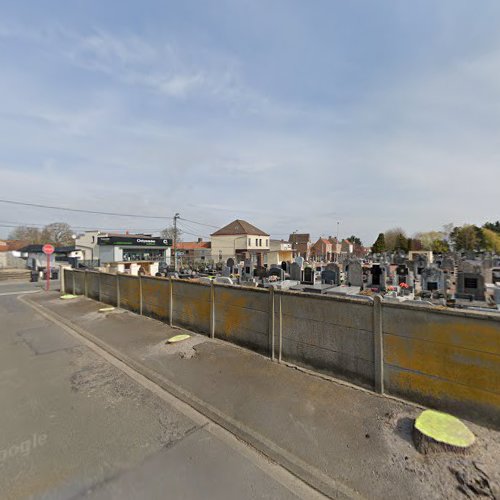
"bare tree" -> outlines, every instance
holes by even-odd
[[[67,223],[61,222],[56,222],[45,226],[42,232],[44,243],[46,242],[61,246],[69,246],[73,244],[72,236],[73,232],[71,228]]]
[[[42,243],[42,232],[39,228],[27,226],[18,226],[9,233],[9,239],[26,241],[30,244],[38,244]]]
[[[173,226],[169,226],[161,231],[161,237],[167,239],[174,239],[174,234],[176,237],[176,242],[181,242],[182,240],[182,231],[178,228],[175,230]]]

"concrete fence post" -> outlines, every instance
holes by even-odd
[[[282,330],[283,330],[282,326],[283,322],[282,315],[282,295],[283,294],[279,293],[279,333],[278,354],[278,362],[281,363],[282,359]]]
[[[268,311],[269,309],[268,325],[269,343],[269,347],[271,355],[271,358],[274,362],[275,358],[275,317],[274,294],[274,289],[272,286],[269,291],[269,304]]]
[[[61,284],[60,286],[61,290],[61,294],[66,294],[66,286],[65,271],[64,267],[60,266],[60,276]]]
[[[139,314],[142,315],[143,313],[143,292],[142,281],[142,277],[139,273],[138,277],[139,281]]]
[[[76,283],[75,285],[76,279],[75,280],[76,271],[74,270],[71,271],[72,277],[72,287],[73,285],[72,294],[75,295],[76,295]]]
[[[172,328],[173,324],[173,280],[172,276],[170,276],[169,287],[169,324]]]
[[[215,338],[215,287],[213,281],[211,281],[210,298],[210,330],[209,328],[210,334],[210,338]]]
[[[381,394],[384,394],[384,367],[383,336],[382,313],[382,299],[380,295],[376,295],[374,298],[373,313],[373,320],[374,328],[373,332],[374,336],[374,350],[375,386],[375,391]]]
[[[88,296],[88,282],[87,275],[87,271],[85,268],[84,273],[84,294],[87,298]]]
[[[99,272],[98,275],[98,298],[99,302],[102,302],[102,293],[101,276],[101,272]]]
[[[119,274],[116,274],[116,307],[119,308],[120,308],[120,304],[121,300],[120,295],[120,291]]]

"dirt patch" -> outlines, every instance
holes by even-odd
[[[473,424],[469,422],[465,422],[478,439],[467,456],[446,452],[422,455],[415,449],[412,438],[413,423],[420,410],[409,406],[399,412],[390,412],[386,414],[383,423],[383,431],[386,443],[388,447],[391,467],[396,467],[403,478],[410,475],[422,485],[422,490],[416,495],[420,497],[457,499],[472,498],[479,498],[500,499],[500,469],[498,465],[500,460],[500,432]]]

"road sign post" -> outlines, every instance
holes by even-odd
[[[43,253],[47,256],[46,280],[46,291],[50,291],[50,265],[51,255],[54,253],[55,249],[53,245],[49,244],[45,244],[42,248]]]

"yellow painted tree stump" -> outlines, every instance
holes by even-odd
[[[470,448],[475,442],[475,437],[468,427],[457,418],[451,415],[433,410],[424,410],[415,421],[413,432],[413,440],[418,451],[424,454],[445,451],[450,451],[458,453],[467,453]]]

